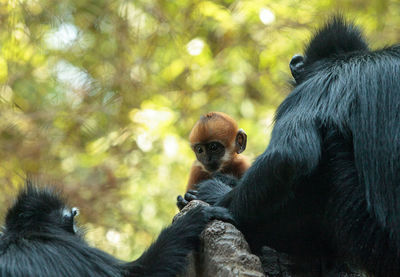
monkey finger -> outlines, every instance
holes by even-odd
[[[188,190],[187,192],[193,195],[197,195],[198,194],[198,190]]]
[[[187,202],[180,194],[177,198],[177,200],[176,204],[179,210],[181,210],[188,204],[188,200]]]
[[[190,193],[190,192],[187,192],[186,194],[185,192],[184,199],[187,201],[197,200],[198,199],[196,195]]]

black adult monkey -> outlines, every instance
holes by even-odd
[[[296,83],[292,92],[278,108],[269,146],[257,159],[234,188],[216,188],[221,182],[207,182],[199,186],[198,198],[227,208],[232,212],[240,230],[244,233],[253,250],[257,251],[260,246],[268,245],[297,257],[311,258],[322,255],[330,260],[341,257],[378,276],[400,276],[400,45],[374,51],[370,50],[356,27],[347,23],[340,17],[335,17],[319,30],[306,48],[305,57],[295,56],[290,64]],[[228,191],[226,195],[218,195],[218,191]]]
[[[84,240],[74,222],[74,218],[77,214],[77,209],[67,207],[64,202],[59,196],[48,189],[38,189],[28,183],[27,188],[19,194],[17,201],[8,211],[3,232],[0,236],[0,277],[15,277],[30,276],[34,277],[55,276],[174,276],[185,271],[188,253],[198,247],[200,234],[210,219],[221,219],[231,221],[231,217],[225,208],[218,207],[196,207],[180,218],[175,223],[163,230],[157,239],[150,247],[138,260],[131,262],[123,262],[100,250],[89,246]]]

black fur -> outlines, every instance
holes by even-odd
[[[8,210],[3,234],[0,237],[0,276],[5,277],[40,276],[174,276],[185,271],[188,253],[199,246],[199,236],[206,225],[211,219],[220,219],[233,221],[226,209],[219,207],[196,207],[180,218],[175,223],[163,230],[155,242],[142,255],[138,260],[131,262],[123,262],[100,250],[89,246],[85,241],[74,223],[72,210],[67,207],[60,196],[48,189],[39,189],[28,183],[26,189],[20,193],[15,204]]]
[[[245,235],[253,250],[257,251],[264,244],[295,256],[310,259],[323,256],[331,261],[342,258],[377,276],[400,276],[400,45],[374,51],[369,50],[357,28],[337,16],[316,33],[306,49],[303,68],[298,73],[297,83],[292,92],[278,108],[269,146],[244,175],[237,186],[219,200],[217,204],[226,207],[233,213],[239,228]],[[199,185],[199,198],[206,201],[210,198],[214,202],[216,196],[206,197],[220,192],[212,181]]]
[[[204,186],[212,185],[216,187],[211,191],[207,190],[196,191],[195,199],[196,198],[203,199],[207,199],[207,201],[210,205],[214,205],[221,197],[227,193],[232,190],[232,188],[236,186],[238,181],[237,178],[231,175],[226,175],[220,173],[214,174],[212,179],[206,180],[201,184]]]
[[[176,204],[179,210],[182,210],[191,200],[200,199],[206,199],[210,205],[214,205],[219,199],[222,196],[229,192],[232,188],[236,186],[238,182],[238,180],[235,176],[227,174],[223,174],[218,172],[213,174],[211,179],[204,181],[206,183],[215,184],[215,189],[211,191],[203,190],[200,192],[196,190],[190,190],[182,197],[180,194],[177,198]]]
[[[368,50],[368,46],[363,37],[361,32],[357,26],[347,23],[342,17],[338,16],[331,19],[322,29],[318,30],[310,42],[305,51],[306,62],[306,66],[323,59],[342,54],[348,55],[349,53],[357,51]]]

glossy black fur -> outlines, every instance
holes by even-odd
[[[206,186],[216,183],[215,189],[211,191],[206,190],[202,190],[201,199],[207,199],[207,201],[210,205],[214,205],[218,201],[222,195],[224,195],[230,191],[233,187],[237,185],[238,179],[232,175],[219,173],[212,174],[212,179],[206,180],[201,184]],[[180,194],[177,198],[176,204],[179,210],[182,210],[190,201],[198,198],[199,191],[195,190],[188,190],[188,191],[183,198]]]
[[[260,246],[267,245],[296,257],[311,259],[324,256],[330,261],[342,258],[378,276],[400,276],[400,45],[374,51],[370,50],[357,28],[337,16],[316,33],[306,49],[304,63],[298,71],[294,65],[297,83],[290,94],[278,108],[270,143],[264,153],[260,155],[240,181],[238,185],[225,195],[221,196],[222,189],[217,187],[220,181],[206,182],[200,185],[198,197],[203,200],[215,202],[216,196],[220,198],[217,204],[228,208],[237,220],[239,229],[244,233],[253,250],[258,251]]]
[[[237,186],[238,179],[233,176],[229,175],[225,175],[220,173],[218,173],[212,176],[214,177],[201,183],[201,185],[206,187],[210,186],[215,185],[215,189],[211,190],[204,189],[200,191],[195,191],[195,196],[193,199],[199,198],[202,199],[207,199],[207,203],[211,205],[215,204],[219,201],[221,197],[231,191],[233,187]],[[185,195],[185,198],[189,197]],[[178,208],[179,206],[179,200],[178,202]]]
[[[51,276],[174,276],[185,271],[188,253],[199,246],[199,235],[210,220],[215,218],[229,220],[230,216],[226,209],[218,207],[196,207],[180,218],[175,223],[163,230],[155,242],[142,255],[138,260],[131,262],[123,262],[100,250],[89,246],[85,241],[78,230],[73,228],[74,221],[69,209],[59,195],[48,189],[39,189],[29,184],[25,190],[20,193],[16,202],[8,211],[3,232],[0,236],[0,277],[15,277],[30,276],[34,277]]]

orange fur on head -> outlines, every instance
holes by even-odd
[[[205,115],[201,116],[200,120],[196,122],[196,123],[191,132],[189,138],[191,144],[205,142],[213,140],[222,142],[226,147],[235,139],[238,128],[237,124],[233,118],[226,114],[221,112],[210,112]]]

